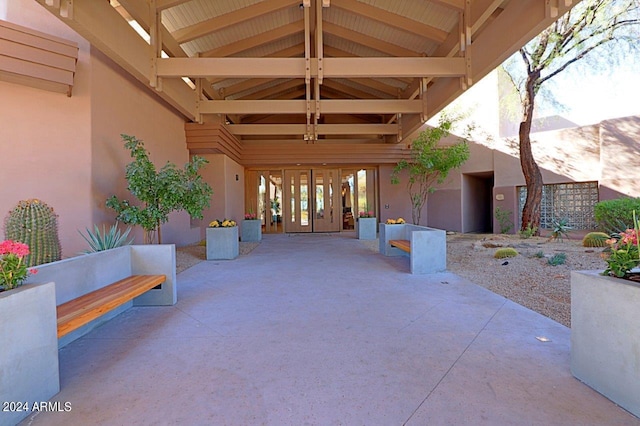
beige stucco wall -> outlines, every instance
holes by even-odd
[[[63,256],[74,256],[81,248],[77,228],[91,224],[91,213],[87,204],[91,191],[91,148],[88,142],[91,136],[90,119],[90,59],[87,42],[62,23],[54,18],[37,3],[28,1],[10,1],[5,4],[5,18],[10,22],[77,42],[80,48],[72,98],[61,94],[0,81],[0,175],[0,218],[3,222],[6,215],[21,199],[39,198],[55,209],[58,215],[59,229]],[[4,239],[4,231],[0,229],[0,239]]]
[[[214,192],[211,201],[211,205],[209,209],[205,210],[203,223],[205,227],[211,221],[215,219],[233,219],[239,222],[244,218],[244,167],[223,154],[204,154],[203,157],[209,161],[202,171],[202,176],[204,180],[212,186]]]
[[[73,256],[87,247],[77,231],[95,225],[112,224],[116,214],[105,207],[105,200],[113,194],[130,198],[124,177],[125,166],[131,159],[120,138],[122,132],[142,138],[158,169],[168,160],[182,168],[189,156],[185,141],[184,120],[151,91],[132,79],[117,66],[35,2],[7,2],[6,19],[11,22],[78,42],[80,49],[74,88],[72,97],[0,81],[0,98],[12,100],[0,102],[0,182],[16,182],[0,189],[0,215],[4,216],[20,199],[39,198],[51,205],[59,215],[59,230],[64,257]],[[198,241],[201,233],[199,228],[192,228],[188,214],[181,212],[171,215],[168,223],[162,227],[163,242],[182,245]],[[139,229],[134,231],[138,243],[142,242],[142,233]]]
[[[614,198],[620,196],[640,197],[640,117],[634,116],[608,120],[602,123],[601,129],[602,148],[601,152],[602,170],[602,176],[600,180],[600,187],[601,197]]]

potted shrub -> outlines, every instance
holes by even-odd
[[[234,259],[239,255],[239,243],[237,223],[233,220],[227,219],[215,220],[211,222],[206,230],[206,260]]]
[[[572,322],[571,345],[571,369],[574,376],[636,416],[640,416],[640,329],[640,284],[637,280],[639,273],[637,268],[640,264],[639,235],[638,221],[634,214],[634,229],[629,229],[608,240],[609,250],[606,260],[608,266],[604,272],[594,271],[571,271],[571,318]]]
[[[0,311],[4,318],[14,320],[20,326],[11,326],[7,321],[0,329],[0,342],[2,342],[2,357],[0,357],[0,401],[28,404],[37,401],[46,401],[59,392],[58,346],[56,320],[56,300],[54,283],[32,284],[21,286],[29,274],[38,271],[26,267],[26,258],[29,254],[29,247],[25,244],[10,240],[0,243]],[[0,412],[0,424],[16,424],[30,413],[31,406],[16,406]]]

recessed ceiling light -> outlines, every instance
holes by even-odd
[[[550,342],[552,341],[548,338],[543,336],[537,336],[536,339],[542,342]]]

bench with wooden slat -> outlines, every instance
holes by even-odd
[[[389,244],[392,246],[409,253],[411,252],[411,245],[409,240],[389,240]]]
[[[135,275],[121,280],[62,304],[57,307],[57,318],[58,338],[67,334],[140,295],[166,281],[166,275]]]

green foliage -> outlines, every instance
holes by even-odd
[[[566,260],[566,254],[564,253],[557,253],[548,259],[548,264],[554,266],[556,266],[564,264]]]
[[[203,209],[209,206],[209,199],[213,191],[209,185],[203,181],[198,172],[208,161],[201,157],[196,156],[180,171],[174,164],[167,162],[158,172],[151,161],[142,141],[134,137],[122,134],[122,138],[125,142],[125,148],[130,150],[133,161],[127,165],[125,175],[128,182],[128,189],[143,205],[136,205],[127,200],[119,200],[115,195],[108,199],[106,205],[117,212],[117,220],[129,224],[141,226],[145,231],[145,241],[149,243],[153,242],[155,232],[160,230],[160,225],[168,221],[168,215],[174,211],[185,210],[193,217],[201,219]],[[159,234],[158,242],[162,242]]]
[[[429,194],[434,192],[436,184],[443,183],[451,169],[458,168],[469,158],[469,148],[465,139],[455,144],[447,146],[438,146],[439,141],[449,136],[454,123],[454,119],[444,116],[440,120],[439,125],[423,131],[411,144],[410,159],[398,162],[391,175],[391,182],[397,185],[400,181],[400,174],[403,170],[408,172],[408,179],[406,187],[410,197],[412,208],[413,223],[419,226],[422,208],[426,202]]]
[[[611,237],[607,234],[602,232],[590,232],[583,237],[582,244],[585,247],[603,247],[607,246],[606,241]]]
[[[499,259],[514,257],[518,255],[518,253],[515,249],[510,247],[505,247],[507,248],[501,248],[495,251],[494,258]]]
[[[529,223],[526,228],[524,230],[520,230],[518,233],[521,239],[528,239],[535,235],[537,231],[537,227],[532,227]]]
[[[126,240],[131,230],[129,226],[123,233],[118,229],[117,224],[113,224],[108,231],[103,224],[101,231],[96,224],[93,231],[86,228],[86,235],[79,231],[80,234],[89,245],[89,249],[84,251],[84,253],[89,253],[107,250],[131,244],[133,242],[133,238]]]
[[[611,239],[606,242],[609,244],[609,256],[606,260],[608,266],[602,275],[612,275],[618,277],[624,277],[628,274],[630,270],[640,266],[640,224],[636,215],[635,209],[632,213],[633,228],[617,234],[615,239]]]
[[[45,203],[37,199],[22,200],[9,212],[5,219],[5,237],[10,240],[18,241],[28,245],[31,253],[24,258],[26,267],[53,262],[61,259],[61,247],[58,234],[57,216],[52,208]]]
[[[534,257],[539,258],[544,258],[545,256],[544,251],[541,250],[537,252],[534,255]]]
[[[503,209],[499,206],[495,208],[494,214],[497,221],[500,227],[500,234],[508,234],[514,226],[513,222],[511,219],[512,212],[509,210]]]
[[[603,201],[596,203],[594,209],[595,219],[600,230],[606,233],[611,234],[617,233],[633,227],[633,210],[640,211],[640,198],[633,198],[626,197],[616,199]]]
[[[562,218],[562,219],[553,221],[553,227],[551,237],[552,240],[557,240],[562,241],[564,237],[569,238],[569,233],[572,228],[568,223],[568,219]]]

